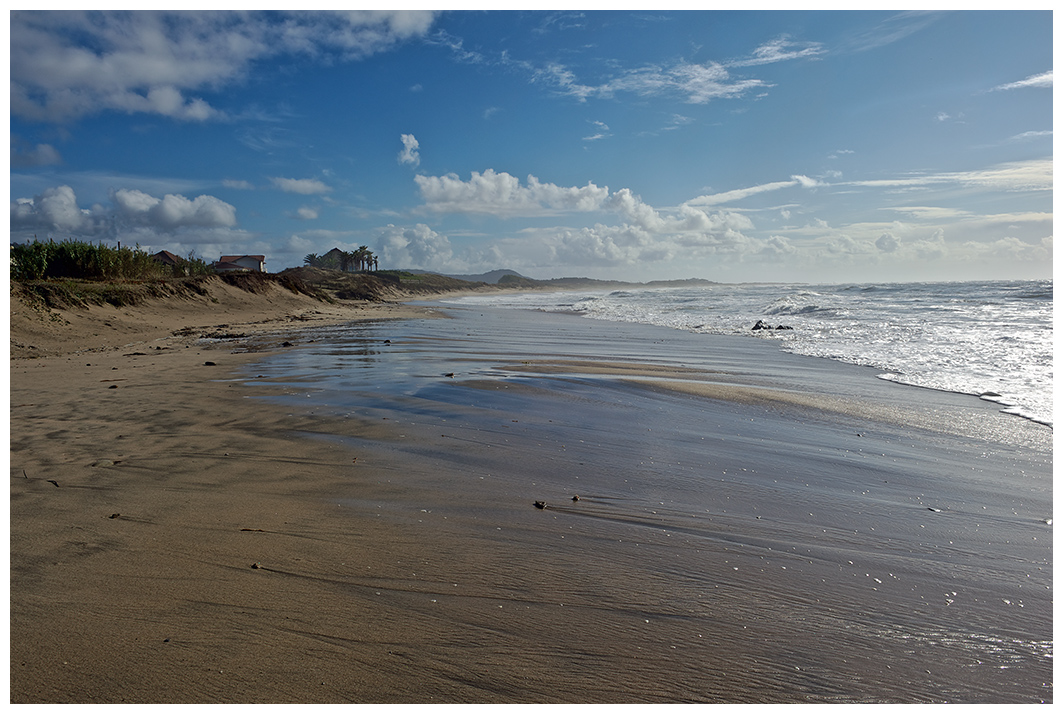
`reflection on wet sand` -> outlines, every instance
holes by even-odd
[[[358,453],[359,475],[339,502],[352,524],[372,523],[372,571],[338,580],[356,599],[367,598],[407,626],[385,626],[381,633],[436,701],[461,690],[465,700],[605,702],[670,701],[1039,701],[1051,699],[1051,431],[1002,414],[976,399],[883,383],[866,370],[778,353],[765,344],[533,314],[457,310],[454,320],[400,323],[333,336],[327,348],[288,353],[270,361],[271,383],[292,385],[286,405],[321,416],[319,436]],[[391,340],[377,355],[364,349]]]

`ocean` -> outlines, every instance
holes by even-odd
[[[880,370],[879,378],[915,386],[973,395],[1002,404],[1002,411],[1051,426],[1053,422],[1053,288],[1051,280],[1035,281],[941,282],[817,285],[793,284],[717,284],[689,287],[567,292],[538,292],[464,297],[444,302],[461,305],[485,305],[552,312],[576,313],[592,319],[649,324],[697,333],[747,335],[778,341],[781,349],[797,354],[827,358]],[[793,328],[751,330],[759,319],[773,328],[781,326]]]

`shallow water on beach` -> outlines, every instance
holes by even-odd
[[[1006,412],[1051,425],[1053,405],[1053,281],[1017,281],[814,285],[800,284],[717,284],[696,286],[571,292],[531,292],[499,296],[477,295],[447,300],[459,305],[490,305],[576,314],[595,319],[647,324],[700,333],[753,335],[776,340],[785,351],[875,367],[884,380],[980,396],[1001,404]],[[757,320],[793,329],[750,331]]]
[[[313,333],[314,340],[259,362],[253,382],[284,391],[268,398],[321,417],[319,433],[303,435],[356,451],[366,470],[337,501],[352,514],[396,529],[395,564],[381,593],[399,609],[443,624],[417,647],[449,662],[495,697],[511,701],[704,701],[1033,702],[1051,700],[1051,429],[1005,415],[978,399],[883,382],[874,370],[781,352],[766,341],[478,307],[447,309],[452,318],[382,322]],[[413,573],[406,549],[423,553]]]

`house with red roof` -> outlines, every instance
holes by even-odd
[[[265,255],[223,256],[212,265],[216,272],[246,271],[251,272],[265,272]]]

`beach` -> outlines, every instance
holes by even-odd
[[[1009,415],[976,398],[884,382],[867,369],[783,352],[763,341],[527,312],[423,304],[333,307],[278,296],[276,304],[169,312],[97,310],[67,331],[24,327],[13,317],[11,380],[11,696],[12,702],[603,703],[722,702],[1036,702],[1052,700],[1051,428]]]

